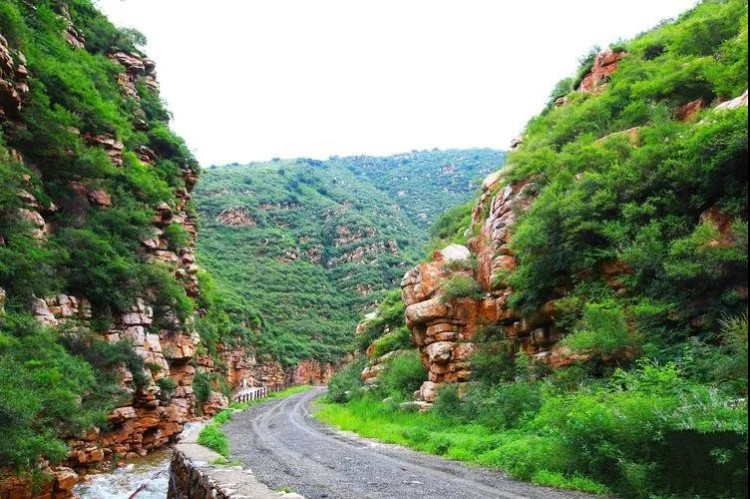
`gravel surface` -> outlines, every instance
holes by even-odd
[[[500,472],[475,467],[406,449],[398,446],[379,443],[332,429],[310,416],[309,403],[326,391],[323,387],[311,391],[267,403],[235,415],[234,419],[223,427],[230,440],[231,456],[244,462],[263,483],[276,490],[292,490],[310,499],[325,498],[422,498],[439,499],[498,498],[576,498],[593,497],[588,495],[539,487],[515,481]]]

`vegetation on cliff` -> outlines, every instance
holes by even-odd
[[[227,291],[231,303],[249,303],[258,312],[260,331],[256,339],[260,352],[282,360],[286,366],[305,358],[334,362],[353,348],[349,339],[361,313],[383,299],[385,290],[397,283],[408,266],[415,262],[427,237],[424,224],[433,217],[434,210],[447,208],[457,201],[465,202],[473,193],[472,182],[503,163],[504,152],[481,149],[460,151],[421,151],[384,158],[365,157],[337,158],[321,161],[307,159],[215,167],[205,172],[197,189],[198,208],[203,223],[199,243],[200,259],[215,276],[220,288]]]
[[[486,305],[507,297],[511,317],[533,324],[544,312],[552,323],[534,338],[534,327],[522,322],[477,322],[471,360],[471,382],[460,387],[444,384],[429,414],[403,413],[397,403],[382,404],[383,388],[363,392],[354,372],[344,372],[331,386],[346,385],[348,405],[324,407],[320,417],[345,428],[455,458],[501,467],[517,477],[544,484],[602,492],[608,490],[627,497],[747,497],[747,101],[721,106],[747,91],[747,1],[707,0],[679,17],[614,48],[603,57],[586,57],[578,77],[559,83],[545,112],[528,123],[522,146],[510,154],[505,171],[490,182],[471,220],[472,206],[457,209],[439,221],[433,233],[441,245],[455,241],[476,248],[487,248],[482,229],[491,211],[524,185],[526,209],[516,211],[509,245],[497,259],[506,265],[481,285],[485,298],[474,298],[476,287],[465,276],[476,262],[466,261],[466,269],[447,269],[448,302],[470,299]],[[537,342],[549,344],[554,333],[554,349],[542,351]]]
[[[243,315],[223,303],[208,286],[197,304],[191,275],[155,258],[153,250],[183,256],[193,237],[176,221],[159,232],[155,221],[165,214],[193,212],[188,193],[197,177],[198,165],[183,142],[168,129],[169,114],[160,100],[150,61],[138,51],[144,37],[133,30],[118,30],[87,0],[45,0],[34,2],[11,0],[0,2],[0,304],[0,432],[5,440],[0,447],[0,469],[8,465],[28,470],[70,458],[69,439],[79,439],[95,425],[105,431],[114,424],[105,416],[137,392],[148,387],[166,366],[147,362],[131,341],[103,336],[116,326],[122,328],[123,317],[149,300],[148,332],[136,325],[139,336],[154,335],[174,324],[189,325],[199,305],[205,313],[198,321],[209,346],[222,336],[241,339],[250,335],[251,321],[246,326],[230,324],[229,315]],[[156,383],[167,400],[177,386],[174,380],[164,376]],[[62,298],[56,314],[65,316],[64,325],[49,312],[48,304]],[[161,249],[160,238],[169,244]]]

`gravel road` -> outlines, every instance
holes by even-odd
[[[323,387],[264,404],[235,415],[234,419],[223,427],[230,439],[231,457],[242,460],[255,474],[257,478],[275,490],[290,489],[311,499],[326,498],[427,498],[434,499],[505,498],[582,498],[591,496],[539,487],[518,482],[499,472],[466,465],[392,445],[378,443],[335,430],[314,419],[310,414],[309,403],[326,391]]]

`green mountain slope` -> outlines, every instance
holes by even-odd
[[[469,256],[452,262],[445,256],[417,267],[401,293],[396,292],[361,329],[361,350],[371,341],[366,371],[362,360],[330,382],[330,400],[346,404],[327,408],[323,418],[344,428],[426,451],[503,469],[518,478],[543,484],[627,497],[747,497],[748,347],[748,3],[744,0],[705,0],[678,18],[586,58],[577,75],[558,84],[545,111],[529,121],[520,146],[510,154],[503,170],[485,180],[480,201],[441,219],[434,233],[443,243],[467,244],[449,253]],[[403,414],[392,401],[409,400],[411,406],[433,404],[428,414]],[[363,376],[374,390],[357,390]],[[421,383],[417,402],[411,401]]]
[[[322,360],[334,360],[350,349],[352,333],[361,314],[382,298],[384,290],[396,284],[409,266],[416,261],[427,238],[423,213],[434,213],[471,197],[470,179],[500,165],[504,156],[502,152],[486,150],[417,152],[388,158],[334,158],[328,161],[306,160],[277,161],[243,166],[214,167],[205,173],[197,190],[197,202],[202,224],[199,248],[201,262],[217,276],[220,285],[238,300],[257,308],[264,318],[264,333],[260,335],[261,351],[272,354],[290,364],[301,358],[312,357]],[[398,196],[402,189],[409,189],[409,195]],[[405,183],[404,178],[410,168],[410,180]]]
[[[396,200],[410,219],[427,226],[438,216],[447,210],[466,201],[476,189],[476,183],[505,162],[505,152],[491,149],[472,149],[470,150],[450,150],[414,151],[389,157],[376,157],[360,156],[341,158],[334,158],[331,162],[344,166],[358,177],[369,182]]]

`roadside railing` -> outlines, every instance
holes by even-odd
[[[244,388],[232,396],[232,403],[244,403],[249,402],[263,398],[267,397],[270,389],[266,386],[261,387],[248,387]]]

